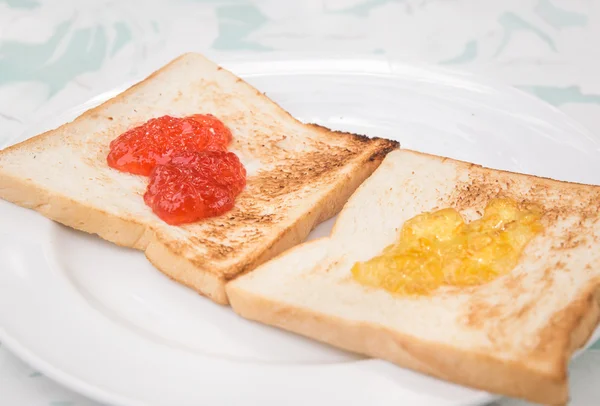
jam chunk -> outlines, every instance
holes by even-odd
[[[144,198],[145,203],[152,209],[155,214],[168,224],[175,225],[194,222],[204,218],[216,216],[224,213],[233,208],[236,196],[242,191],[246,183],[246,171],[242,164],[234,153],[222,151],[203,151],[201,152],[186,152],[175,155],[168,163],[157,165],[151,173],[148,186]]]
[[[225,151],[232,139],[231,131],[217,118],[208,114],[198,114],[186,117],[179,118],[166,115],[161,117],[151,119],[144,123],[125,132],[110,143],[110,151],[107,157],[107,162],[110,167],[133,174],[148,176],[156,165],[169,162],[173,155],[185,152],[195,152],[208,150],[217,151]]]
[[[483,284],[511,271],[517,264],[522,253],[526,246],[542,229],[541,220],[542,212],[539,207],[532,205],[520,205],[509,199],[493,199],[487,204],[483,216],[479,219],[466,224],[458,211],[449,208],[419,215],[405,222],[397,242],[385,248],[381,254],[365,262],[356,263],[351,270],[354,279],[366,285],[382,288],[391,292],[412,295],[427,294],[443,286],[463,287]]]

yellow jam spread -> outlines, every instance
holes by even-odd
[[[443,286],[463,287],[483,284],[511,271],[517,265],[521,253],[532,238],[542,230],[541,218],[542,214],[541,208],[534,204],[521,205],[511,199],[493,199],[487,204],[482,217],[467,224],[457,210],[449,208],[418,215],[405,222],[397,242],[385,248],[381,254],[365,262],[356,263],[351,271],[357,281],[366,285],[383,288],[391,292],[410,295],[420,295],[429,293]]]

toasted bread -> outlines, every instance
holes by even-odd
[[[302,241],[315,225],[336,214],[356,187],[375,170],[387,153],[397,147],[397,142],[334,131],[316,125],[301,123],[249,84],[198,54],[185,54],[121,94],[60,127],[8,148],[0,152],[0,197],[24,207],[33,209],[53,220],[73,228],[97,235],[116,244],[145,251],[147,258],[163,273],[219,303],[226,304],[225,282],[252,269],[269,258]],[[121,172],[109,167],[106,162],[110,141],[130,128],[162,115],[184,116],[198,113],[211,113],[223,121],[233,132],[232,150],[240,157],[248,172],[247,187],[237,199],[234,208],[226,214],[183,226],[170,226],[154,215],[143,199],[147,178]]]
[[[585,344],[597,326],[600,315],[600,187],[570,183],[490,169],[458,161],[400,149],[389,154],[374,174],[361,185],[341,211],[330,237],[308,242],[292,249],[227,285],[227,293],[234,311],[246,318],[282,328],[347,350],[390,361],[404,367],[459,384],[499,394],[547,404],[564,404],[568,399],[568,362],[573,352]],[[522,201],[535,201],[542,205],[544,230],[527,245],[516,268],[486,284],[465,288],[442,288],[426,296],[405,296],[362,285],[353,279],[350,269],[353,263],[370,259],[396,240],[398,231],[406,220],[418,214],[444,207],[456,208],[469,220],[476,218],[489,200],[495,197],[506,197]]]

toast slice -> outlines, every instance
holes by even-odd
[[[360,186],[341,211],[330,237],[308,242],[292,249],[227,285],[227,293],[234,311],[246,318],[282,328],[347,350],[390,361],[404,367],[459,384],[499,394],[547,404],[564,404],[568,399],[567,365],[572,353],[586,343],[597,325],[600,315],[600,187],[569,183],[484,168],[480,166],[406,150],[391,152],[371,177]],[[396,240],[398,231],[406,220],[420,213],[447,207],[457,208],[468,221],[477,218],[488,201],[495,197],[506,197],[522,201],[535,201],[542,205],[544,230],[527,245],[518,265],[509,273],[483,285],[465,288],[442,288],[427,296],[403,296],[360,284],[353,279],[350,270],[353,263],[370,259]]]
[[[73,228],[97,235],[116,244],[145,251],[147,258],[163,273],[219,303],[226,304],[225,282],[251,270],[264,261],[303,240],[315,225],[336,214],[356,187],[373,172],[387,153],[398,146],[396,142],[329,130],[317,125],[301,123],[249,84],[198,54],[185,54],[121,94],[60,127],[8,148],[0,152],[0,198],[37,211],[51,219]],[[108,167],[106,161],[110,141],[130,128],[162,115],[185,116],[198,113],[211,113],[223,121],[232,131],[233,142],[229,149],[237,154],[248,170],[247,185],[232,210],[221,216],[178,227],[170,226],[156,217],[142,199],[149,178],[124,173]]]

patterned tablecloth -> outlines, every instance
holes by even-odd
[[[156,1],[117,0],[0,0],[0,145],[36,119],[80,103],[184,52],[200,51],[213,58],[250,53],[293,52],[355,53],[421,61],[455,67],[492,77],[532,94],[564,111],[597,135],[600,131],[600,1],[590,0],[189,0]],[[10,354],[0,343],[0,406],[81,406],[98,404],[56,384]],[[593,383],[600,381],[600,344],[573,363],[572,372],[573,406],[600,405],[600,387]],[[501,405],[515,405],[524,403],[506,400]]]

